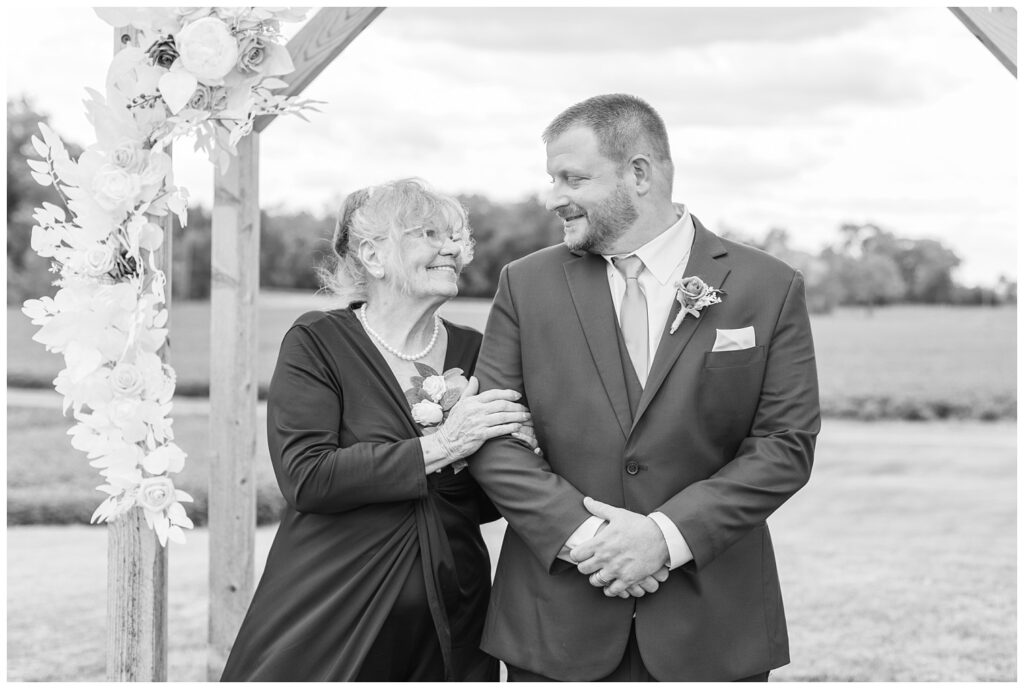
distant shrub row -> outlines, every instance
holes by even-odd
[[[868,421],[889,420],[924,421],[947,420],[973,420],[992,421],[1017,419],[1017,397],[996,394],[985,397],[972,397],[968,399],[932,399],[905,397],[901,398],[884,395],[862,396],[847,396],[836,398],[823,398],[821,403],[823,417]],[[53,386],[50,381],[9,372],[7,378],[8,387],[36,389],[49,389]],[[204,382],[179,381],[175,394],[181,397],[207,397],[209,392],[208,384]],[[259,400],[266,399],[266,384],[260,384],[258,391]]]
[[[8,490],[7,526],[46,524],[88,524],[93,512],[103,497],[99,492],[88,491],[74,485],[58,486],[29,486]],[[285,503],[277,485],[271,481],[257,487],[257,525],[272,524],[280,521],[281,511]],[[196,526],[205,526],[208,522],[208,494],[206,486],[181,485],[196,501],[186,506],[190,518]]]
[[[992,421],[1017,419],[1017,397],[995,395],[984,398],[974,398],[963,400],[896,398],[884,396],[856,396],[826,399],[822,399],[822,413],[824,417],[851,419],[866,421],[903,420],[912,421],[971,420]]]

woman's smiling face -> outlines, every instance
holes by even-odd
[[[461,233],[454,233],[447,228],[442,229],[435,224],[427,223],[402,231],[394,253],[398,270],[396,283],[410,297],[442,297],[448,300],[458,295],[458,278],[464,265],[464,239]]]

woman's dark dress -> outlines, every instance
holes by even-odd
[[[221,681],[430,681],[434,680],[497,681],[497,661],[479,650],[490,585],[490,564],[478,524],[499,517],[466,470],[426,475],[420,442],[421,427],[413,421],[406,397],[383,357],[368,338],[351,309],[303,314],[285,336],[269,390],[267,415],[270,454],[286,506],[260,582],[226,664]],[[445,322],[448,344],[444,368],[461,367],[468,377],[474,368],[481,339],[480,333]]]

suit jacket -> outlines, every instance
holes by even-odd
[[[637,642],[649,672],[662,681],[732,680],[779,667],[789,661],[786,625],[767,517],[808,481],[819,424],[818,379],[801,274],[759,250],[718,238],[695,219],[695,237],[686,272],[725,292],[721,303],[706,307],[698,318],[688,315],[673,335],[666,327],[635,414],[631,416],[604,259],[592,254],[575,255],[563,245],[543,249],[503,268],[476,370],[482,387],[520,390],[531,410],[544,458],[509,437],[489,441],[469,463],[474,476],[509,522],[497,568],[483,640],[484,650],[516,666],[559,680],[590,681],[608,675],[622,659],[634,614]],[[694,561],[673,571],[657,592],[638,599],[609,598],[557,555],[570,534],[590,515],[581,505],[584,495],[642,514],[660,510],[674,522],[692,550]],[[737,351],[711,352],[718,328],[754,327],[756,347]]]

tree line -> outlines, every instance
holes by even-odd
[[[955,281],[954,272],[962,259],[939,240],[906,238],[876,224],[845,224],[837,229],[835,240],[816,254],[791,247],[789,232],[777,227],[758,237],[727,229],[722,235],[756,247],[778,257],[804,272],[809,307],[816,312],[827,312],[838,306],[878,307],[898,303],[992,305],[1016,302],[1016,281],[1002,276],[990,287],[967,287]],[[31,249],[32,212],[42,201],[59,202],[53,189],[39,186],[31,179],[25,158],[34,155],[29,139],[45,118],[25,99],[8,99],[7,196],[7,304],[55,292],[48,259],[39,258]],[[561,242],[561,221],[536,198],[502,204],[479,194],[459,196],[468,213],[475,243],[475,258],[462,275],[461,296],[492,298],[501,266],[535,250]],[[328,260],[335,218],[305,211],[261,211],[260,286],[265,288],[311,290],[319,289],[315,268]],[[211,213],[198,205],[190,209],[187,227],[174,226],[172,287],[175,299],[206,299],[210,292]],[[80,154],[81,148],[70,142],[66,146],[73,157]]]
[[[870,309],[897,303],[972,305],[998,305],[1016,302],[1016,280],[1000,274],[992,286],[965,286],[954,279],[954,269],[962,263],[957,253],[937,239],[901,237],[892,231],[871,223],[862,224],[844,223],[837,229],[837,238],[816,254],[792,248],[788,231],[781,228],[770,229],[763,238],[750,237],[734,231],[725,231],[723,236],[754,246],[783,260],[800,270],[805,276],[808,305],[812,312],[828,312],[838,306],[860,306]]]

